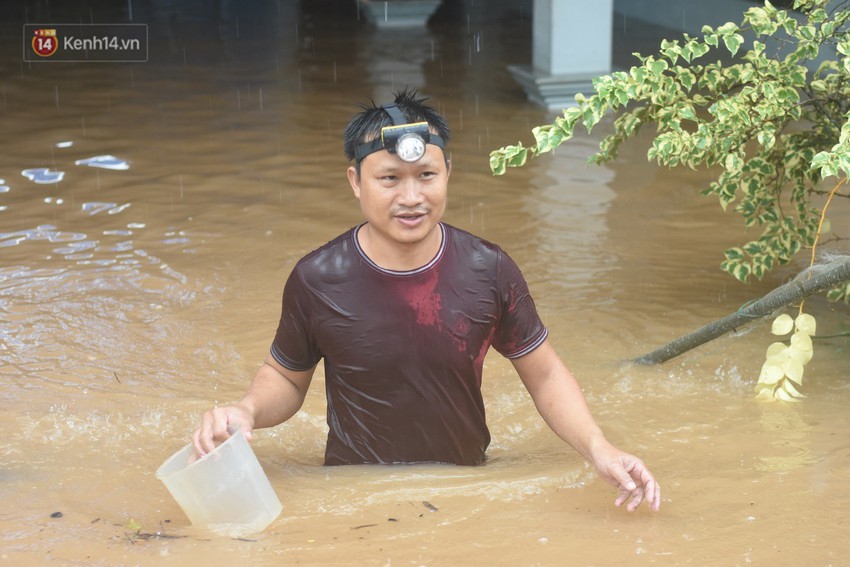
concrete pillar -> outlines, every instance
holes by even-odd
[[[612,69],[612,36],[613,0],[534,0],[532,29],[533,33],[532,66],[510,66],[509,70],[526,91],[531,100],[549,109],[558,110],[573,104],[575,93],[592,93],[592,78],[610,73]]]

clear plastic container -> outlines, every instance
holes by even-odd
[[[239,537],[263,531],[281,513],[282,506],[260,464],[242,432],[238,431],[204,457],[194,460],[194,450],[191,442],[163,463],[156,472],[156,476],[163,482],[193,525],[206,527],[220,534]]]

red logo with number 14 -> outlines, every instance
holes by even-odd
[[[42,57],[50,57],[55,53],[58,47],[58,39],[56,33],[56,29],[36,29],[34,32],[34,36],[32,39],[32,48],[36,54]]]

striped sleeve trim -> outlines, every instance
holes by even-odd
[[[297,364],[295,364],[288,360],[275,344],[271,344],[270,353],[275,360],[280,364],[286,368],[293,371],[300,372],[308,370],[313,367],[312,366],[304,368]]]
[[[537,348],[545,341],[548,336],[548,329],[544,328],[540,336],[535,340],[519,351],[505,356],[508,359],[514,359],[519,358],[531,352]]]

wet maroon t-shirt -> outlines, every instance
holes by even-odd
[[[482,464],[490,439],[481,392],[483,362],[490,345],[507,358],[517,358],[532,351],[544,341],[548,333],[537,313],[525,281],[516,264],[498,246],[443,223],[443,244],[433,261],[414,271],[399,272],[382,269],[371,261],[358,245],[355,227],[300,260],[285,284],[281,320],[270,352],[279,363],[292,370],[307,371],[324,358],[329,429],[325,458],[326,465],[376,463],[444,462],[465,465]]]

